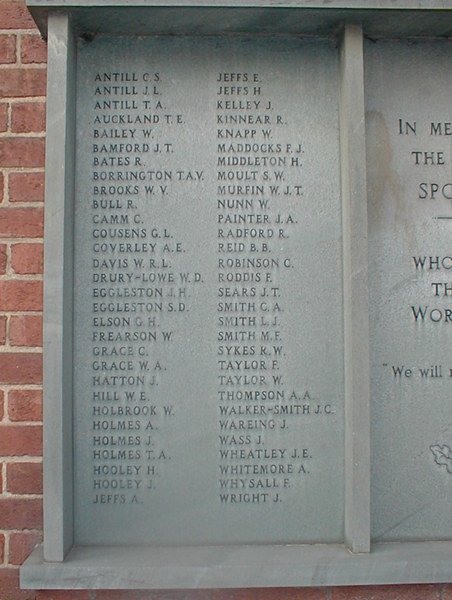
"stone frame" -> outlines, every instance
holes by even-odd
[[[92,0],[30,0],[29,7],[48,43],[45,275],[44,342],[44,544],[35,550],[20,570],[22,588],[107,588],[111,589],[257,587],[446,582],[452,580],[452,542],[370,543],[370,462],[369,319],[367,277],[367,205],[365,138],[363,35],[379,37],[444,36],[452,29],[452,15],[449,0],[373,0],[364,3],[357,0],[333,0],[327,7],[314,0],[289,0],[282,5],[268,0],[158,0],[144,1],[111,0],[98,5]],[[72,423],[72,332],[74,164],[76,36],[103,33],[159,34],[190,33],[261,32],[255,22],[268,23],[265,32],[334,35],[340,44],[340,134],[343,243],[345,419],[345,510],[344,545],[170,547],[78,547],[73,545]]]

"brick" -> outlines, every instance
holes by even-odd
[[[42,317],[38,315],[12,315],[10,318],[9,337],[9,341],[12,346],[26,346],[31,347],[42,346]]]
[[[9,384],[38,384],[42,383],[42,354],[38,353],[28,353],[22,352],[8,353],[0,353],[0,383]],[[2,443],[0,440],[0,447]]]
[[[42,456],[42,426],[33,425],[0,424],[0,456]]]
[[[0,316],[0,345],[4,345],[6,342],[6,327],[7,321],[6,316]]]
[[[6,132],[8,128],[8,104],[6,103],[0,103],[0,132]]]
[[[2,390],[0,390],[0,420],[2,420],[4,415],[4,397],[5,399],[4,391]],[[1,484],[0,485],[0,494],[2,490]],[[1,472],[1,467],[0,469],[0,474]]]
[[[0,563],[3,563],[5,555],[4,551],[5,543],[5,535],[0,533]],[[0,489],[1,491],[1,487]]]
[[[45,102],[28,102],[26,103],[16,103],[12,104],[11,121],[11,132],[18,133],[41,132],[45,131]]]
[[[11,64],[16,62],[16,35],[6,34],[8,35],[0,35],[0,64]],[[1,23],[0,27],[2,27],[3,23]]]
[[[12,68],[3,70],[0,80],[0,98],[18,98],[40,96],[45,96],[46,92],[46,70],[42,68],[30,68],[26,69],[18,68],[19,69]]]
[[[5,191],[4,178],[3,173],[0,172],[0,203],[3,202]]]
[[[45,160],[45,140],[42,138],[22,138],[6,137],[0,139],[0,166],[5,167],[43,167]]]
[[[42,534],[38,531],[25,531],[21,532],[11,532],[10,536],[9,551],[9,563],[13,565],[21,565],[31,552],[36,545],[42,541]]]
[[[381,586],[360,586],[332,588],[332,593],[331,600],[440,600],[440,586],[436,585],[385,585]]]
[[[96,598],[94,591],[92,596],[89,591],[85,590],[43,590],[36,592],[36,600],[91,600]],[[122,592],[126,594],[128,592]]]
[[[6,466],[6,491],[15,494],[42,494],[43,489],[42,482],[42,463],[24,462],[26,463],[8,463]]]
[[[5,274],[6,270],[7,260],[7,248],[6,244],[0,244],[0,274]]]
[[[32,207],[27,208],[17,207],[4,207],[0,209],[0,235],[4,237],[29,237],[34,238],[43,236],[43,220],[44,216],[43,209],[39,207],[38,208]]]
[[[13,390],[15,389],[9,391],[8,398],[8,409],[10,421],[42,421],[42,390]]]
[[[44,199],[44,181],[45,177],[43,172],[37,172],[25,173],[22,172],[18,173],[10,173],[9,180],[9,198],[11,202],[42,202]]]
[[[1,0],[1,29],[34,29],[36,26],[32,18],[25,5],[25,0]]]
[[[0,311],[38,311],[42,310],[42,281],[36,281],[10,280],[4,280],[0,282]]]
[[[0,568],[0,598],[3,600],[35,600],[35,594],[34,590],[20,590],[19,585],[19,572],[17,568]]]
[[[0,498],[0,529],[40,529],[42,526],[42,503],[41,499],[27,499],[5,498]]]
[[[15,273],[20,274],[41,274],[43,271],[43,244],[36,244],[20,243],[11,245],[11,265]]]
[[[211,590],[154,590],[150,591],[142,590],[131,590],[127,591],[121,590],[98,590],[96,593],[96,600],[211,600]]]
[[[250,588],[248,589],[230,589],[212,590],[211,600],[326,600],[325,588],[267,588],[263,589],[257,588]]]
[[[23,63],[46,63],[47,59],[47,46],[40,36],[32,34],[34,35],[22,35],[21,40],[21,59]]]

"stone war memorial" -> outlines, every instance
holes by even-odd
[[[28,7],[48,44],[44,313],[44,540],[20,569],[23,589],[157,589],[281,587],[452,582],[452,104],[452,5],[450,0],[105,0],[29,0]]]

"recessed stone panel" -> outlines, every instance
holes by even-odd
[[[128,38],[100,36],[92,42],[80,41],[78,49],[75,238],[75,358],[74,362],[75,486],[75,536],[77,544],[194,544],[340,542],[343,538],[344,488],[342,268],[338,122],[338,56],[333,41],[306,41],[294,37]]]
[[[446,42],[418,43],[384,42],[366,44],[367,145],[369,196],[369,261],[372,379],[372,501],[373,537],[378,540],[395,540],[450,539],[452,535],[452,516],[450,511],[452,472],[452,436],[450,413],[452,383],[450,335],[452,325],[451,244],[452,229],[451,128],[450,93],[452,82],[452,65],[451,44]]]

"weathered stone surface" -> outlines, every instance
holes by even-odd
[[[79,47],[78,111],[78,154],[75,255],[75,397],[77,542],[81,543],[173,543],[339,542],[343,531],[343,365],[337,71],[337,51],[331,43],[275,38],[262,40],[250,38],[224,39],[97,40]]]

